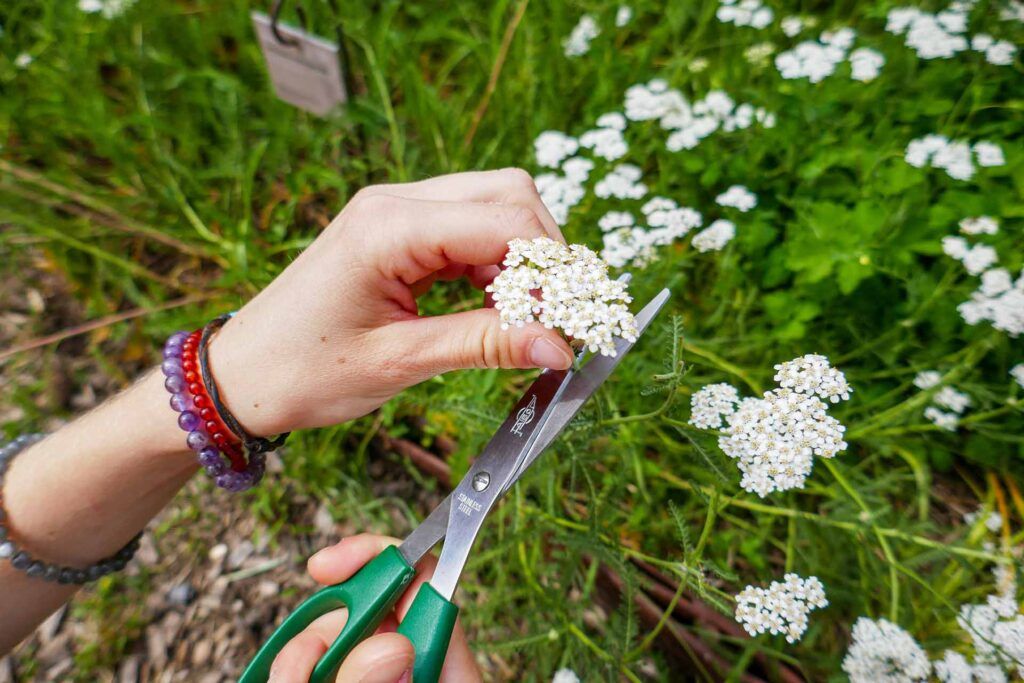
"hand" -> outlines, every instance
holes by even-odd
[[[497,171],[455,174],[408,184],[372,186],[359,192],[316,240],[263,291],[237,313],[216,336],[210,346],[210,364],[227,405],[251,434],[262,435],[334,424],[366,414],[402,390],[443,372],[463,368],[568,368],[572,361],[571,349],[557,333],[538,324],[501,331],[497,312],[489,308],[433,317],[420,317],[415,299],[435,281],[467,277],[476,287],[484,287],[497,273],[510,239],[546,236],[565,241],[527,173],[516,168]]]
[[[417,576],[396,605],[397,618],[391,614],[378,629],[377,633],[356,646],[342,664],[336,678],[339,683],[409,683],[414,660],[413,645],[403,636],[394,632],[411,604],[421,584],[432,577],[437,561],[428,555],[417,566]],[[340,632],[346,619],[347,611],[343,609],[327,614],[315,621],[281,650],[271,668],[269,683],[306,683],[317,662]],[[399,543],[397,539],[377,535],[363,534],[343,539],[340,543],[322,550],[311,557],[308,563],[308,570],[315,580],[324,585],[345,581],[387,546]],[[461,625],[457,622],[453,632],[444,666],[440,678],[440,683],[473,683],[481,680]]]

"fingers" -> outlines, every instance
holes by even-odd
[[[400,544],[399,540],[392,537],[370,534],[362,534],[346,538],[334,545],[323,549],[311,556],[307,562],[307,568],[311,576],[319,583],[327,585],[341,582],[349,578],[388,546]]]
[[[452,264],[495,265],[502,261],[507,251],[507,243],[514,238],[534,239],[548,234],[535,212],[522,206],[420,200],[379,194],[364,196],[351,202],[345,212],[346,222],[367,235],[363,249],[371,263],[387,278],[398,279],[409,285]]]
[[[369,638],[358,645],[345,659],[340,668],[336,679],[337,683],[410,683],[415,655],[412,644],[406,637],[396,633],[380,633]]]
[[[329,646],[341,630],[347,618],[347,610],[337,610],[320,617],[287,644],[276,657],[271,667],[268,683],[306,683],[319,659],[325,654]]]
[[[497,310],[486,308],[460,313],[402,321],[391,324],[374,333],[382,335],[381,345],[389,347],[389,355],[402,354],[403,366],[416,375],[407,379],[412,384],[444,372],[466,368],[536,368],[567,369],[572,363],[572,350],[559,334],[537,323],[502,331]]]
[[[507,168],[499,170],[450,174],[412,183],[379,185],[369,187],[362,191],[368,194],[388,194],[414,199],[429,200],[444,199],[461,202],[488,202],[522,206],[534,212],[541,221],[549,237],[564,242],[561,230],[542,201],[532,177],[528,172],[519,168]]]

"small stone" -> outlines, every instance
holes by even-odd
[[[280,587],[278,583],[271,580],[262,580],[258,586],[258,594],[263,598],[271,598],[277,596],[280,592]]]
[[[221,543],[212,547],[207,555],[211,561],[216,563],[221,561],[228,555],[228,548],[226,544]]]
[[[171,588],[167,594],[167,601],[171,604],[177,606],[186,606],[192,602],[195,598],[196,592],[192,585],[186,581]]]
[[[237,569],[253,554],[255,547],[251,541],[247,540],[243,540],[236,547],[232,549],[227,558],[227,564],[230,569]]]

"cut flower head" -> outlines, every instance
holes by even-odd
[[[634,341],[638,336],[634,318],[627,307],[631,300],[625,281],[608,279],[608,265],[595,253],[584,245],[567,245],[544,237],[532,240],[516,239],[509,242],[509,250],[503,263],[505,268],[485,290],[492,294],[504,329],[537,321],[550,329],[556,328],[585,345],[590,351],[615,356],[614,336]]]

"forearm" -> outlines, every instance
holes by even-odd
[[[9,529],[19,545],[41,560],[83,568],[118,551],[170,500],[196,470],[195,455],[184,447],[184,433],[178,428],[159,372],[150,372],[129,389],[14,458],[4,482],[2,494]],[[39,621],[70,597],[76,588],[29,577],[5,563],[0,563],[0,599],[5,617],[0,621],[0,654],[7,651],[32,631]]]

